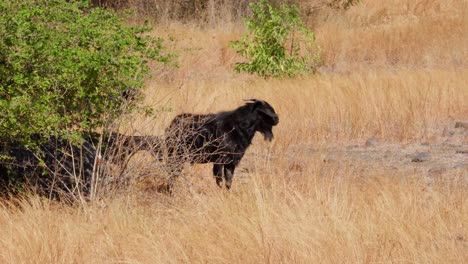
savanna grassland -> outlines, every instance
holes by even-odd
[[[87,205],[69,206],[34,197],[2,203],[0,212],[0,263],[467,263],[468,257],[468,127],[455,127],[455,122],[468,122],[468,2],[463,0],[434,1],[430,0],[364,1],[346,11],[339,11],[320,5],[320,1],[300,2],[308,10],[305,19],[314,32],[323,57],[323,65],[316,74],[289,79],[266,79],[233,72],[232,65],[242,60],[227,44],[247,32],[237,17],[223,13],[223,1],[211,1],[215,8],[209,9],[203,18],[182,23],[167,16],[156,20],[154,36],[172,36],[174,40],[165,43],[177,56],[178,67],[154,67],[151,79],[147,82],[145,103],[157,110],[154,118],[138,114],[129,117],[122,132],[141,135],[160,135],[173,117],[182,112],[206,113],[233,109],[242,104],[242,98],[261,98],[274,105],[281,122],[274,129],[274,141],[266,142],[258,135],[237,170],[231,192],[216,187],[209,165],[187,166],[178,181],[173,197],[156,192],[157,165],[146,152],[140,153],[131,160],[129,169],[137,178],[129,191]],[[411,162],[412,155],[420,151],[428,152],[432,158],[422,162]],[[142,10],[140,1],[129,1]],[[371,144],[365,144],[369,138],[377,139]]]

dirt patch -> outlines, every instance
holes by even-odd
[[[284,153],[278,154],[271,158],[273,163],[275,158],[279,163],[286,155],[289,163],[287,167],[290,173],[302,174],[305,168],[319,159],[326,167],[346,170],[353,167],[365,174],[365,170],[378,170],[390,175],[426,175],[428,179],[434,179],[438,177],[444,179],[459,180],[468,183],[468,127],[457,125],[451,124],[437,128],[436,136],[431,137],[431,141],[398,143],[386,141],[373,136],[359,144],[348,144],[317,146],[312,145],[296,144],[289,146]],[[267,156],[257,151],[248,152],[239,168],[237,177],[242,178],[242,175],[255,169],[255,160],[260,156]]]
[[[324,151],[324,162],[335,163],[341,163],[345,161],[358,164],[372,168],[380,168],[398,174],[402,174],[423,173],[430,177],[441,176],[463,176],[464,180],[468,180],[468,127],[458,126],[452,126],[452,128],[445,127],[440,129],[440,136],[436,137],[430,142],[412,142],[404,144],[398,143],[390,143],[375,138],[371,138],[361,145],[353,145],[337,146],[315,151]],[[314,150],[309,151],[312,154]]]

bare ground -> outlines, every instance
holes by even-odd
[[[393,176],[418,175],[425,175],[429,181],[437,178],[444,180],[452,180],[468,183],[468,122],[460,122],[456,127],[455,122],[451,122],[432,129],[431,136],[426,140],[418,141],[400,142],[396,143],[373,137],[361,142],[340,144],[312,145],[295,144],[288,147],[286,152],[274,155],[271,162],[278,161],[285,155],[288,159],[288,175],[293,176],[301,175],[308,162],[323,161],[323,167],[335,170],[346,170],[353,169],[357,173],[369,170],[379,171],[383,174]],[[245,178],[255,167],[254,156],[261,154],[254,151],[249,151],[240,166],[236,177],[241,181],[249,181]],[[269,154],[263,154],[265,158]]]

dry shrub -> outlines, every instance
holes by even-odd
[[[204,24],[214,25],[220,22],[226,22],[237,21],[247,13],[249,0],[241,0],[237,1],[233,0],[178,0],[174,1],[168,0],[128,0],[127,6],[135,10],[139,17],[143,16],[152,20],[165,23],[174,21],[187,23],[190,22],[194,22]]]
[[[258,2],[258,0],[180,0],[173,1],[165,0],[122,0],[118,1],[100,0],[93,0],[94,3],[100,6],[109,7],[116,9],[130,8],[136,11],[138,17],[143,16],[154,21],[166,23],[171,22],[198,23],[197,24],[213,26],[220,24],[240,22],[242,18],[251,14],[249,7],[249,2]],[[298,5],[306,19],[313,19],[322,9],[345,10],[357,2],[353,0],[290,0],[286,1],[276,0],[272,0],[271,3],[278,6],[285,2]]]

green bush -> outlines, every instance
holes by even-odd
[[[161,39],[154,39],[144,34],[151,29],[146,25],[139,27],[128,26],[113,12],[99,8],[91,8],[86,0],[11,0],[0,2],[0,143],[13,141],[32,147],[38,142],[31,141],[32,135],[39,135],[41,139],[46,140],[51,136],[79,135],[85,130],[91,131],[111,121],[132,107],[136,103],[121,96],[131,91],[137,91],[143,87],[143,81],[148,71],[147,61],[152,59],[165,63],[171,58],[165,54]],[[125,108],[121,105],[131,106]]]
[[[263,77],[293,76],[302,72],[315,71],[321,60],[319,52],[313,53],[313,45],[315,38],[314,34],[306,27],[302,21],[299,8],[295,5],[282,4],[278,9],[266,0],[250,4],[253,15],[245,20],[250,35],[245,35],[240,40],[231,42],[230,46],[238,53],[249,60],[248,62],[236,63],[234,71],[241,72],[255,73]]]

